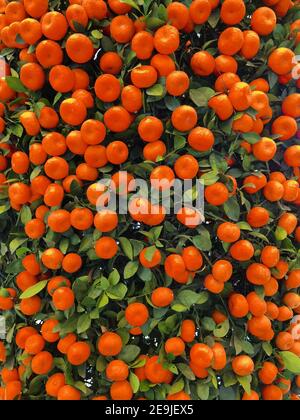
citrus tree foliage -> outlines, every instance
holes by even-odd
[[[21,2],[1,0],[0,161],[0,314],[6,322],[6,332],[0,341],[1,399],[198,399],[202,400],[251,399],[298,399],[300,380],[300,344],[297,323],[300,312],[299,193],[300,148],[296,124],[300,114],[298,69],[300,14],[298,5],[289,0],[187,0],[180,2],[149,0],[25,0]],[[143,179],[149,184],[155,180],[200,179],[205,187],[205,223],[195,209],[183,208],[179,214],[165,214],[164,206],[143,200],[135,201],[147,214],[135,213],[130,205],[128,216],[112,211],[96,212],[96,200],[104,191],[97,191],[96,181],[106,180],[108,190],[114,180],[119,195],[127,193],[128,185],[119,173],[127,170],[130,180]],[[196,200],[194,189],[189,194]]]

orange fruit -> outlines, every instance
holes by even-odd
[[[108,380],[113,381],[125,381],[128,377],[129,373],[129,369],[127,364],[124,361],[120,360],[114,360],[109,363],[106,368],[106,376]]]
[[[243,355],[234,358],[232,362],[232,368],[234,372],[235,373],[239,376],[247,376],[252,374],[254,370],[254,364],[252,360],[249,356]]]
[[[214,356],[213,352],[207,345],[203,344],[196,344],[191,348],[190,357],[192,362],[203,368],[206,368],[210,367],[213,361]]]
[[[104,356],[117,356],[121,351],[123,346],[121,337],[117,334],[112,332],[104,332],[106,333],[102,334],[99,340],[97,345],[99,353]]]
[[[174,295],[173,291],[169,288],[165,287],[159,287],[153,291],[151,297],[152,304],[158,307],[164,307],[168,306],[172,303],[174,299]]]
[[[149,312],[147,308],[144,304],[135,302],[137,303],[132,303],[128,305],[125,311],[125,317],[128,323],[129,324],[134,327],[140,327],[144,325],[148,320],[149,316]]]

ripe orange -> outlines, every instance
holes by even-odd
[[[125,380],[124,381],[120,381],[116,382],[113,383],[110,389],[110,393],[112,400],[131,400],[133,396],[133,393],[132,388],[129,382]]]
[[[45,345],[45,341],[43,337],[37,334],[35,334],[27,338],[25,345],[25,352],[30,355],[35,355],[39,353],[44,350]]]
[[[224,222],[218,226],[217,233],[218,238],[222,241],[229,243],[232,243],[237,241],[240,239],[241,231],[239,227],[235,224],[230,222]]]
[[[269,282],[271,278],[271,273],[269,268],[262,264],[256,263],[252,263],[248,268],[246,272],[246,276],[249,282],[256,285],[263,285]]]
[[[228,281],[232,277],[233,271],[233,267],[231,263],[229,261],[225,260],[220,260],[213,264],[212,269],[212,274],[215,279],[219,282],[223,282],[224,283]]]
[[[230,251],[231,256],[237,261],[247,261],[251,259],[253,257],[254,253],[254,248],[252,244],[252,243],[247,240],[240,240],[235,243],[235,244],[231,246]]]
[[[67,358],[70,364],[74,366],[79,366],[86,362],[90,356],[91,352],[90,345],[85,342],[76,342],[69,347],[67,353]]]
[[[81,399],[81,395],[79,391],[75,388],[69,385],[64,385],[64,386],[60,388],[58,392],[57,399],[59,401],[76,401]]]
[[[203,368],[207,368],[211,366],[213,359],[214,355],[213,352],[207,345],[203,344],[195,344],[191,349],[190,355],[191,361],[197,365],[202,367]]]
[[[56,329],[59,323],[56,319],[49,319],[44,322],[41,328],[41,333],[44,339],[49,343],[54,343],[58,341],[59,339],[59,333],[55,332],[54,331],[55,327]]]
[[[242,48],[244,41],[243,33],[242,32],[239,28],[235,27],[229,27],[223,31],[219,37],[218,42],[218,48],[221,54],[232,56],[234,55]]]
[[[105,332],[100,338],[97,345],[99,353],[104,356],[116,356],[121,352],[123,345],[121,337],[117,334],[112,332]]]
[[[182,255],[182,256],[186,269],[191,272],[200,270],[203,264],[203,258],[201,253],[197,248],[193,246],[189,246],[189,247],[184,248]]]
[[[171,25],[166,25],[161,27],[155,32],[154,39],[154,43],[155,49],[159,52],[157,53],[169,55],[176,51],[179,46],[180,41],[179,38],[179,34],[178,29]]]
[[[208,76],[212,74],[214,72],[215,68],[215,61],[212,55],[206,51],[199,51],[193,55],[190,65],[194,73],[199,76]]]
[[[226,367],[227,363],[227,358],[226,351],[224,347],[221,343],[215,343],[212,349],[214,356],[213,362],[212,364],[212,368],[217,371],[221,371],[222,370]]]
[[[245,392],[242,399],[244,401],[258,401],[260,400],[259,396],[257,392],[253,390],[252,389],[250,394],[249,394]]]
[[[107,237],[102,237],[96,242],[95,246],[95,250],[98,257],[102,259],[110,259],[114,257],[117,254],[118,250],[118,246],[116,242],[113,238]]]
[[[260,298],[260,297],[256,292],[252,292],[247,295],[247,299],[249,307],[249,309],[253,316],[260,317],[265,315],[267,311],[267,305],[264,299]]]
[[[132,303],[128,305],[125,311],[125,317],[128,323],[129,324],[134,327],[140,327],[142,326],[148,321],[149,317],[149,312],[147,308],[144,304],[135,302],[137,303]]]
[[[270,268],[272,268],[276,266],[279,262],[280,258],[280,251],[277,247],[273,246],[266,246],[262,251],[261,256],[261,260],[264,265]]]
[[[114,382],[119,381],[125,381],[128,377],[129,373],[129,369],[127,364],[124,361],[120,360],[114,360],[109,363],[106,368],[106,375],[107,379]]]
[[[243,355],[234,358],[232,362],[232,368],[234,372],[235,373],[239,376],[247,376],[252,374],[254,370],[254,364],[252,360],[249,356]]]
[[[275,28],[277,20],[276,14],[275,13],[271,8],[267,7],[261,7],[257,9],[256,9],[252,16],[251,21],[251,26],[254,31],[260,35],[266,36],[267,35],[271,34]]]
[[[175,337],[173,338],[169,338],[165,343],[165,350],[167,354],[171,354],[177,357],[183,354],[185,350],[185,345],[184,341],[180,338],[179,337]]]
[[[211,13],[212,9],[211,3],[207,0],[194,0],[191,5],[190,8],[190,16],[193,22],[194,23],[198,25],[205,23],[208,19]]]
[[[48,396],[55,398],[57,398],[60,390],[62,388],[66,385],[65,375],[62,373],[57,373],[50,376],[46,383],[46,391]]]
[[[156,248],[152,256],[152,257],[147,256],[147,252],[149,252],[149,248],[144,248],[141,252],[139,256],[140,262],[144,268],[153,268],[159,265],[161,261],[161,254],[159,250],[157,249]]]
[[[208,203],[215,206],[220,206],[222,205],[228,200],[229,196],[229,192],[227,188],[223,183],[219,182],[218,182],[214,184],[207,187],[206,186],[205,193],[205,198]]]
[[[196,332],[196,327],[194,321],[190,320],[185,320],[182,322],[181,329],[181,337],[185,343],[190,343],[194,341]]]
[[[158,361],[158,356],[153,356],[146,361],[145,370],[145,375],[147,380],[153,384],[157,384],[168,383],[170,379],[172,376],[171,372],[164,368],[162,364]]]
[[[229,297],[228,304],[229,310],[232,316],[236,318],[243,318],[248,314],[249,310],[249,305],[247,299],[241,294],[233,294]]]
[[[53,366],[53,361],[54,363],[53,357],[50,353],[46,351],[42,351],[33,357],[31,364],[32,372],[38,375],[43,375],[47,374],[52,370]]]
[[[293,65],[294,54],[292,50],[289,49],[284,47],[282,47],[275,49],[270,55],[268,60],[268,64],[272,71],[277,74],[280,75],[285,75],[289,73],[292,69]]]
[[[54,307],[58,310],[63,311],[70,309],[74,304],[75,300],[75,296],[73,292],[70,288],[66,287],[58,287],[60,288],[56,289],[52,296],[53,302]]]
[[[294,340],[291,334],[287,332],[281,332],[277,335],[276,340],[276,346],[281,350],[287,351],[291,349],[292,348],[294,344]]]
[[[283,399],[283,393],[281,389],[277,386],[273,385],[270,385],[263,388],[262,393],[263,400],[270,401],[279,401]]]

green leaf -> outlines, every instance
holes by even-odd
[[[130,372],[129,379],[130,384],[132,388],[134,394],[135,394],[139,391],[140,383],[140,382],[137,376],[132,372]]]
[[[223,155],[215,153],[211,153],[209,157],[209,161],[213,170],[214,171],[218,173],[222,172],[223,173],[227,171],[228,167],[228,165]]]
[[[253,346],[250,342],[246,341],[242,341],[242,346],[243,352],[247,353],[245,354],[254,355],[255,353],[255,351]]]
[[[223,376],[223,382],[225,387],[227,388],[232,386],[236,384],[237,383],[237,379],[233,372],[226,372]]]
[[[23,206],[21,210],[20,215],[21,220],[24,225],[29,222],[32,218],[32,215],[30,207],[26,206]]]
[[[19,273],[24,270],[24,268],[20,259],[19,259],[12,262],[6,266],[5,271],[8,274],[15,274]]]
[[[66,254],[67,251],[69,247],[70,243],[69,239],[68,238],[64,238],[60,241],[59,246],[59,248],[62,253],[65,254]]]
[[[10,209],[10,205],[8,201],[7,203],[4,203],[6,204],[0,206],[0,215],[5,213]]]
[[[28,240],[27,238],[15,238],[10,242],[9,247],[10,251],[12,254]]]
[[[74,384],[75,388],[76,388],[84,394],[84,396],[88,396],[92,394],[92,391],[86,386],[84,382],[78,381],[77,380]],[[85,373],[85,369],[84,367],[84,371]]]
[[[107,295],[104,292],[103,294],[99,300],[98,303],[98,308],[100,309],[104,307],[109,303],[109,299]]]
[[[202,325],[205,330],[210,331],[214,331],[216,329],[216,325],[215,321],[211,318],[208,317],[204,317],[202,320]]]
[[[99,356],[96,363],[96,369],[98,372],[103,373],[105,370],[107,365],[107,361],[106,360],[103,356]]]
[[[144,247],[144,243],[142,241],[132,240],[131,241],[131,242],[133,249],[134,258],[138,256],[143,249]]]
[[[141,351],[140,347],[139,347],[135,345],[128,345],[126,346],[125,346],[119,355],[118,358],[122,360],[127,363],[130,363],[134,361],[139,355]]]
[[[252,376],[250,375],[248,376],[243,377],[239,376],[237,377],[238,381],[241,385],[246,393],[249,394],[251,393],[251,388]]]
[[[191,306],[197,303],[198,303],[199,297],[199,296],[196,292],[189,290],[183,290],[178,294],[177,299],[179,302],[189,309],[190,309]]]
[[[27,299],[32,297],[36,295],[42,291],[47,286],[48,280],[43,280],[32,286],[25,291],[21,294],[20,299]]]
[[[40,166],[36,166],[38,167],[35,167],[32,171],[30,175],[30,181],[31,181],[39,175],[40,175],[41,171],[42,173],[42,168]]]
[[[209,384],[204,384],[205,383],[201,384],[197,384],[197,394],[200,399],[200,400],[207,401],[209,398],[210,388]]]
[[[137,261],[130,261],[126,266],[124,270],[124,277],[126,280],[133,277],[137,272],[139,267],[139,262]]]
[[[103,33],[98,30],[93,30],[91,33],[92,37],[98,40],[102,39],[103,35]]]
[[[177,393],[183,390],[185,385],[184,381],[181,377],[181,379],[174,383],[171,387],[169,391],[169,395],[172,395]]]
[[[217,325],[216,329],[213,332],[214,336],[218,338],[222,338],[226,336],[228,333],[230,328],[230,324],[228,319],[221,324]]]
[[[32,379],[29,385],[29,390],[30,395],[34,395],[32,396],[38,395],[41,393],[44,386],[44,383],[46,379],[46,376],[44,375],[39,375]]]
[[[152,246],[147,248],[145,253],[145,257],[148,262],[151,262],[157,249],[155,246]]]
[[[227,200],[227,201],[224,205],[224,210],[226,214],[230,219],[234,221],[238,221],[240,218],[240,214],[241,212],[239,204],[236,198],[232,197]]]
[[[147,95],[157,97],[162,97],[164,95],[165,91],[164,87],[160,84],[156,84],[146,90]]]
[[[209,299],[209,293],[205,291],[198,294],[198,299],[197,303],[198,305],[202,305],[206,303]]]
[[[252,231],[252,227],[246,222],[245,222],[241,221],[243,222],[238,222],[237,225],[241,230]]]
[[[115,51],[115,47],[113,42],[112,42],[111,38],[107,36],[103,36],[103,38],[101,40],[101,45],[104,51],[107,52],[111,51]]]
[[[10,76],[6,76],[6,81],[9,87],[16,92],[21,93],[27,92],[27,90],[19,78]]]
[[[119,283],[120,279],[121,278],[119,273],[117,269],[114,268],[112,272],[109,275],[108,279],[109,283],[113,286],[115,286]]]
[[[208,22],[213,29],[216,28],[218,23],[220,19],[220,13],[219,9],[215,9],[210,16],[208,20]]]
[[[168,110],[173,112],[174,110],[180,106],[180,102],[177,98],[170,96],[166,96],[164,100],[165,102],[165,104]]]
[[[284,352],[279,352],[279,355],[282,360],[285,367],[285,369],[286,369],[292,373],[298,375],[300,375],[300,357],[296,355],[293,353],[286,351],[282,351]]]
[[[271,344],[272,343],[266,342],[264,342],[262,346],[263,349],[265,353],[269,356],[271,356],[273,353],[273,348]]]
[[[110,299],[115,300],[123,300],[126,295],[128,290],[126,285],[122,283],[118,283],[118,284],[114,286],[109,288],[106,292],[107,295]]]
[[[242,136],[243,139],[250,144],[252,144],[252,145],[257,143],[261,140],[261,136],[259,134],[252,132],[254,133],[243,133]]]
[[[221,401],[232,401],[236,400],[236,394],[234,388],[230,387],[226,388],[224,387],[220,387],[219,390],[219,396]]]
[[[140,8],[139,7],[134,0],[120,0],[120,2],[126,4],[139,11],[140,11]]]
[[[73,19],[72,18],[72,22],[76,32],[83,33],[85,32],[85,28],[82,24],[77,21]]]
[[[143,280],[144,282],[148,282],[152,280],[153,276],[152,271],[149,269],[142,267],[140,267],[137,274],[138,274],[139,278]]]
[[[185,312],[189,309],[187,307],[181,304],[176,303],[172,305],[172,310],[176,312]]]
[[[200,234],[193,237],[193,243],[199,250],[204,251],[210,251],[212,248],[212,244],[210,234],[207,229],[206,229],[202,227],[200,229],[199,227]]]
[[[120,237],[119,240],[122,249],[125,255],[131,260],[133,260],[134,256],[133,255],[133,248],[129,240],[130,239],[128,239],[124,237]]]
[[[191,381],[194,381],[196,378],[191,368],[187,365],[183,363],[178,363],[177,366],[178,370],[182,373],[184,377]]]
[[[186,138],[182,136],[175,136],[174,141],[174,151],[176,151],[182,149],[186,146]]]
[[[147,18],[146,17],[146,22],[147,28],[151,29],[149,30],[154,30],[164,25],[165,23],[165,21],[157,17],[153,17],[151,16]]]
[[[195,89],[191,89],[190,92],[190,97],[193,102],[199,107],[207,107],[208,103],[209,100],[214,96],[216,92],[212,89],[207,87],[200,87],[202,88]]]
[[[278,225],[275,231],[275,237],[277,241],[282,241],[286,239],[288,235],[287,231],[283,228],[279,226]]]
[[[216,171],[211,171],[206,173],[201,176],[201,180],[203,181],[205,186],[209,186],[214,184],[218,181],[220,177],[218,172]]]
[[[94,240],[92,235],[87,235],[82,239],[81,244],[79,248],[79,253],[83,253],[88,251],[88,250],[92,249]]]
[[[91,324],[91,320],[89,314],[84,314],[80,316],[77,323],[77,333],[80,334],[84,333],[85,332],[90,328]]]
[[[55,105],[59,102],[62,97],[62,93],[58,92],[55,97],[53,101],[53,105]]]

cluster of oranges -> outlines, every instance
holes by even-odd
[[[296,58],[300,53],[300,12],[297,1],[285,0],[195,0],[191,1],[79,0],[0,0],[0,233],[0,314],[6,325],[5,338],[0,341],[0,400],[28,399],[163,400],[218,399],[271,400],[300,399],[300,232],[299,217],[300,195],[300,152],[298,122],[300,117],[300,75]],[[202,180],[205,205],[204,215],[197,209],[184,203],[177,214],[169,214],[163,202],[136,195],[135,185],[140,177],[161,194],[178,180]],[[107,205],[112,194],[128,200],[128,213],[97,206],[100,200]]]

